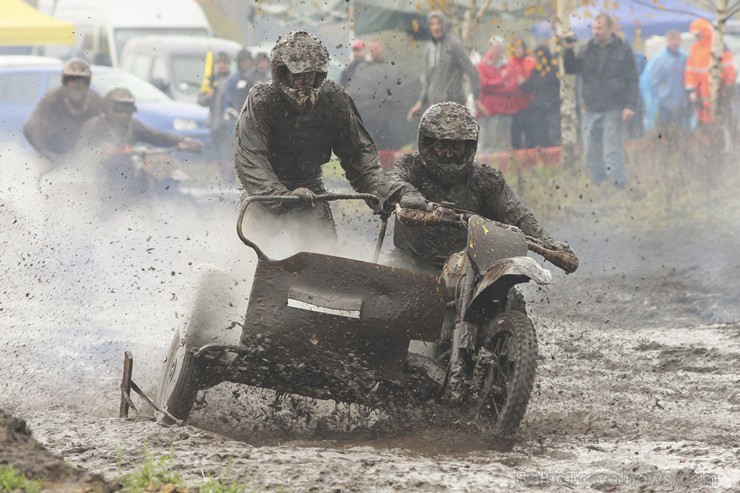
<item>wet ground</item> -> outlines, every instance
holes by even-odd
[[[740,490],[740,257],[740,219],[727,210],[721,228],[696,227],[646,231],[639,226],[610,227],[575,214],[550,227],[557,236],[568,239],[581,258],[581,269],[569,277],[556,270],[552,286],[526,288],[529,310],[539,333],[540,360],[536,386],[518,438],[512,443],[493,442],[464,421],[436,423],[408,418],[401,423],[376,411],[288,397],[222,385],[207,393],[207,408],[193,412],[191,426],[163,427],[145,417],[128,421],[118,419],[119,389],[124,350],[134,353],[134,381],[153,395],[172,334],[186,316],[194,266],[202,262],[231,267],[247,284],[254,260],[235,239],[231,199],[169,202],[154,208],[141,205],[100,222],[94,206],[60,210],[34,208],[26,174],[16,181],[3,180],[0,204],[1,281],[0,320],[0,408],[26,420],[36,439],[50,451],[77,465],[110,479],[141,467],[145,449],[152,455],[172,454],[171,466],[193,485],[209,477],[232,478],[262,491],[523,491],[538,490],[659,491]],[[367,220],[344,225],[354,247],[373,242]]]

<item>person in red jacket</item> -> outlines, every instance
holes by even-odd
[[[696,41],[692,44],[687,62],[685,74],[685,84],[691,100],[696,108],[697,119],[700,124],[706,124],[712,121],[710,98],[710,76],[712,57],[712,48],[714,31],[711,22],[702,18],[693,21],[690,26],[690,30],[696,37]],[[725,50],[722,57],[722,74],[720,86],[719,104],[728,104],[725,93],[733,88],[736,76],[733,57],[729,50]]]
[[[531,114],[530,107],[535,95],[535,92],[526,92],[519,87],[527,81],[537,64],[536,60],[527,49],[525,42],[520,38],[514,38],[510,44],[511,56],[509,60],[517,86],[514,92],[512,101],[515,111],[512,123],[511,138],[513,148],[517,149],[526,148],[534,146],[531,128]]]
[[[489,47],[483,59],[478,63],[477,68],[481,82],[481,95],[477,105],[477,118],[480,126],[479,151],[484,153],[509,150],[511,146],[511,130],[513,116],[517,111],[513,100],[518,89],[516,77],[505,55],[504,39],[494,36],[489,41]]]

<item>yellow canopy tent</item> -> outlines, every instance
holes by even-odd
[[[0,0],[0,46],[26,46],[72,44],[75,42],[74,24],[58,20],[44,14],[21,0]]]

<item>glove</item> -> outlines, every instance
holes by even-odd
[[[313,206],[315,200],[316,200],[317,196],[314,192],[307,188],[303,187],[299,187],[291,192],[290,194],[298,197],[302,199],[303,203],[308,206]]]
[[[203,143],[199,140],[189,138],[185,138],[185,139],[178,143],[177,147],[181,150],[189,151],[191,152],[198,153],[202,152],[203,148]]]
[[[568,253],[572,255],[576,255],[575,254],[571,247],[567,243],[555,240],[548,241],[550,249],[554,250]]]
[[[428,203],[426,199],[419,192],[415,191],[410,191],[403,194],[400,199],[399,202],[400,207],[410,209],[415,209],[424,211],[428,211]]]

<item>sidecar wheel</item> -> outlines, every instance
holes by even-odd
[[[483,401],[478,403],[478,419],[502,433],[509,434],[516,432],[525,414],[536,374],[538,349],[536,332],[530,319],[521,311],[505,311],[492,320],[485,328],[480,351],[480,358],[477,364],[483,366],[477,370],[485,372],[480,387],[473,390]]]
[[[240,333],[233,327],[233,321],[239,319],[246,310],[243,299],[238,295],[233,277],[228,273],[211,265],[203,264],[197,267],[196,289],[193,298],[193,308],[187,322],[174,336],[165,361],[156,402],[179,420],[186,420],[195,402],[197,392],[219,384],[221,380],[208,373],[208,365],[204,358],[194,358],[194,351],[207,344],[237,345]],[[173,422],[169,417],[163,415],[162,422],[169,424]]]
[[[179,336],[176,336],[166,360],[163,374],[157,398],[158,404],[176,418],[185,421],[188,417],[193,406],[203,373],[203,363],[195,358],[192,352],[187,350],[185,344],[181,342]],[[161,419],[164,424],[173,424],[173,420],[164,414]]]

